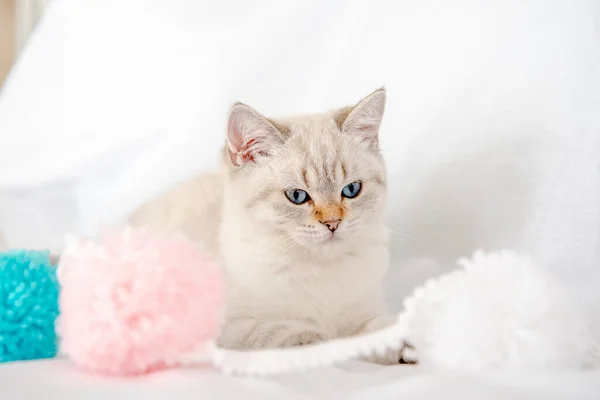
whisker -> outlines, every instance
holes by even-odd
[[[408,242],[414,244],[418,246],[422,249],[425,249],[425,245],[418,239],[408,234],[398,231],[391,229],[389,229],[392,235],[400,237],[404,239]]]
[[[426,249],[426,246],[420,240],[415,237],[405,233],[389,228],[388,229],[390,233],[393,237],[398,237],[404,240],[405,243],[407,243],[418,246],[422,250]],[[359,219],[354,219],[356,220],[349,221],[347,225],[347,229],[352,230],[358,230],[370,227],[368,224],[363,222]],[[393,241],[390,245],[393,249],[396,247]]]
[[[295,248],[299,244],[295,241],[292,241],[292,242],[287,248],[283,249],[283,254],[287,254],[288,253]]]
[[[273,244],[273,248],[275,248],[286,253],[292,248],[296,245],[296,243],[293,237],[289,236],[285,236],[284,238]]]
[[[289,235],[285,235],[283,238],[278,241],[274,243],[274,246],[276,246],[280,244],[282,244],[291,240],[293,240],[293,237]]]

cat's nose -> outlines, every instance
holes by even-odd
[[[341,221],[341,219],[336,219],[338,220],[319,221],[324,225],[333,233],[338,227]]]

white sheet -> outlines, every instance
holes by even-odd
[[[494,400],[499,399],[548,400],[557,399],[598,400],[600,392],[600,372],[556,373],[511,372],[479,374],[456,372],[429,373],[410,366],[383,367],[359,362],[346,363],[337,367],[310,371],[305,373],[266,378],[228,377],[208,368],[173,370],[137,378],[117,379],[88,374],[73,368],[67,361],[55,360],[0,365],[0,384],[4,393],[8,393],[21,399],[81,399],[92,400],[141,398],[145,400],[228,399],[258,398],[263,399],[347,399],[383,400],[388,399],[429,399]]]
[[[390,99],[382,130],[382,145],[390,170],[390,225],[394,231],[392,272],[388,283],[394,308],[413,285],[452,266],[453,260],[480,247],[489,250],[504,248],[528,251],[571,289],[593,320],[600,315],[600,109],[600,8],[595,0],[417,1],[260,1],[124,0],[56,0],[25,50],[0,94],[0,234],[9,246],[60,249],[65,232],[94,235],[101,225],[118,225],[133,207],[169,185],[215,165],[216,151],[222,142],[227,106],[238,98],[269,115],[317,111],[352,102],[385,83]],[[53,364],[1,367],[0,385],[14,385],[12,371],[31,368],[31,374],[53,369]],[[554,381],[565,391],[584,376]],[[433,384],[445,388],[459,387],[444,378],[431,377]],[[57,391],[71,379],[57,376]],[[296,388],[304,388],[302,377],[297,377]],[[523,377],[523,394],[529,390]]]

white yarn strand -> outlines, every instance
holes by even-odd
[[[225,373],[261,376],[294,372],[320,367],[330,366],[336,363],[394,349],[398,350],[403,347],[408,325],[407,317],[402,313],[398,315],[396,323],[383,329],[358,336],[341,338],[336,340],[300,347],[281,349],[271,349],[252,351],[240,351],[223,349],[213,346],[210,350],[213,363]]]
[[[459,268],[416,287],[411,295],[404,300],[404,312],[398,314],[395,324],[376,332],[293,348],[240,351],[222,349],[212,343],[203,351],[190,355],[183,363],[205,362],[207,355],[214,365],[227,374],[251,375],[258,376],[282,374],[329,366],[348,360],[403,349],[403,358],[439,368],[467,367],[472,369],[493,368],[500,366],[554,369],[558,366],[579,367],[586,353],[600,359],[600,346],[585,335],[585,322],[576,315],[578,310],[568,306],[567,298],[544,271],[536,266],[528,256],[522,256],[509,251],[490,253],[478,251],[469,259],[458,260]],[[490,346],[495,336],[500,334],[507,343]],[[440,354],[440,348],[448,349],[449,339],[454,345],[449,354]],[[486,327],[485,334],[474,335],[473,327]],[[533,340],[523,341],[518,332],[526,331]],[[461,329],[455,329],[458,320],[462,321]],[[536,297],[530,294],[531,289],[536,290]],[[512,297],[505,297],[510,289]],[[404,347],[408,343],[416,348]]]

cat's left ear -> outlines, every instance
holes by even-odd
[[[378,148],[378,140],[379,130],[384,113],[386,100],[386,93],[385,88],[380,88],[369,95],[352,108],[345,109],[339,111],[336,117],[342,133],[357,136],[374,148]]]
[[[282,144],[284,140],[283,135],[273,124],[272,122],[263,116],[251,107],[244,104],[238,103],[231,108],[229,116],[227,132],[227,149],[231,163],[236,167],[240,167],[246,164],[259,162],[262,159],[269,156],[275,147]]]

